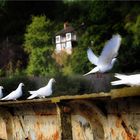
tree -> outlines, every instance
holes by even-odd
[[[32,23],[27,26],[25,36],[25,44],[24,42],[25,52],[26,50],[29,54],[30,53],[34,50],[32,49],[39,48],[43,48],[48,46],[46,45],[51,45],[52,41],[51,43],[52,36],[51,35],[52,29],[52,25],[51,21],[44,16],[33,16],[32,19]]]
[[[29,75],[33,75],[37,76],[41,75],[45,76],[49,74],[50,74],[54,75],[56,71],[56,69],[54,61],[51,56],[52,52],[49,48],[45,47],[43,48],[38,48],[34,49],[30,55],[30,57],[29,64],[27,68],[27,72]]]
[[[140,50],[140,39],[139,41],[140,35],[140,30],[139,32],[140,24],[140,15],[138,15],[134,12],[130,12],[126,17],[126,23],[124,27],[127,33],[123,39],[122,46],[124,47],[121,47],[120,51],[119,60],[121,63],[120,62],[120,67],[121,71],[126,72],[132,72],[139,71],[140,67],[140,58],[139,54]],[[132,10],[136,11],[134,10],[138,11],[140,9],[135,7],[136,8]],[[129,58],[129,62],[128,60],[127,58]]]
[[[6,0],[1,0],[0,3],[0,8],[5,6]]]
[[[55,67],[54,62],[51,56],[52,52],[52,47],[51,43],[52,35],[52,25],[51,21],[44,16],[36,16],[32,17],[32,21],[30,25],[27,26],[27,29],[25,35],[25,41],[24,45],[25,51],[29,53],[29,62],[27,68],[27,73],[30,75],[37,75],[35,76],[42,75],[46,75],[49,73],[55,73]]]
[[[23,46],[23,34],[25,31],[25,25],[27,25],[26,29],[26,33],[24,35],[24,49],[29,56],[29,62],[27,68],[28,74],[35,74],[39,75],[41,72],[44,76],[44,72],[41,69],[42,66],[45,71],[52,73],[50,69],[55,69],[55,63],[51,57],[48,59],[44,58],[49,54],[51,56],[51,52],[53,52],[55,45],[52,46],[52,39],[55,33],[60,30],[62,25],[65,20],[69,21],[75,28],[78,34],[78,46],[74,50],[72,55],[64,60],[62,67],[59,67],[59,70],[63,73],[68,74],[79,73],[83,74],[89,70],[93,67],[88,60],[86,52],[88,47],[91,47],[95,54],[100,55],[101,51],[104,46],[105,42],[111,38],[113,34],[118,33],[123,37],[118,57],[117,70],[114,66],[113,69],[118,71],[123,72],[127,71],[132,72],[139,69],[139,58],[140,40],[139,42],[140,34],[139,28],[140,26],[140,8],[138,2],[118,1],[104,1],[94,0],[90,1],[72,0],[65,0],[56,2],[52,1],[46,1],[28,2],[24,1],[22,2],[2,0],[0,3],[1,12],[0,15],[0,31],[1,29],[0,35],[1,45],[4,41],[8,40],[8,44],[12,43],[13,48],[17,48],[14,46]],[[84,30],[76,27],[84,22]],[[19,61],[24,62],[26,61],[25,57],[20,57]],[[31,15],[40,15],[42,14],[45,16],[34,16],[30,19],[29,19]],[[16,63],[12,63],[13,69],[15,69]],[[4,61],[1,61],[0,63],[1,69]],[[1,50],[1,54],[3,54],[5,49],[2,49]],[[21,53],[15,53],[19,57]],[[31,22],[28,26],[27,24],[31,20]],[[2,45],[5,47],[10,45]],[[42,60],[39,61],[37,57]],[[5,54],[8,56],[7,51]],[[128,57],[129,61],[125,58]],[[26,67],[20,67],[23,69]],[[24,66],[27,64],[25,62]],[[47,64],[47,69],[45,68]]]

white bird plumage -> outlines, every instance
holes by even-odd
[[[116,73],[115,76],[117,78],[121,80],[113,81],[112,80],[111,85],[122,85],[123,84],[131,86],[140,86],[140,74],[128,75],[120,74]]]
[[[119,48],[120,48],[121,40],[121,36],[118,34],[114,35],[113,36],[107,43],[106,43],[100,56],[98,58],[89,47],[88,51],[87,49],[87,54],[89,61],[93,64],[97,66],[94,68],[89,72],[85,74],[84,75],[84,76],[89,74],[99,72],[103,73],[108,71],[111,70],[116,60],[115,56],[116,57],[117,56]]]
[[[17,89],[11,92],[10,94],[0,100],[15,100],[21,97],[22,95],[22,86],[24,86],[24,84],[22,83],[20,83],[17,88]]]
[[[51,78],[46,86],[39,89],[35,91],[29,91],[30,94],[33,94],[26,99],[32,99],[37,97],[41,98],[45,98],[46,96],[50,96],[52,93],[52,83],[56,81],[55,80],[54,78]]]
[[[4,89],[3,86],[0,86],[0,100],[3,96],[3,92],[2,89]]]

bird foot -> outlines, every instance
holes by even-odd
[[[101,73],[96,73],[97,78],[103,78],[103,74]]]

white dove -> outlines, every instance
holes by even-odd
[[[113,85],[122,85],[123,84],[131,86],[140,86],[140,74],[129,75],[117,74],[116,72],[115,77],[116,77],[120,79],[121,80],[113,81],[110,83]]]
[[[24,84],[22,83],[20,83],[17,88],[17,89],[11,92],[10,94],[0,100],[15,100],[21,97],[22,95],[22,86],[24,86]]]
[[[39,89],[35,91],[29,91],[30,94],[33,94],[26,99],[32,99],[36,97],[43,98],[47,97],[45,96],[50,96],[52,93],[52,83],[56,81],[55,80],[54,78],[51,78],[46,86]]]
[[[108,71],[111,70],[116,60],[115,56],[116,57],[118,53],[118,52],[121,42],[121,37],[118,33],[117,35],[113,35],[113,37],[106,43],[100,56],[98,57],[94,54],[90,48],[87,50],[87,54],[89,61],[93,64],[97,66],[94,68],[89,72],[85,74],[84,75],[84,76],[89,74],[98,72],[103,73]]]
[[[2,88],[3,89],[4,89],[3,86],[0,86],[0,100],[3,96]]]

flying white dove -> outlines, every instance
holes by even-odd
[[[15,100],[21,97],[22,95],[22,86],[24,86],[24,84],[22,83],[20,83],[17,88],[17,89],[11,92],[10,94],[0,100]]]
[[[118,77],[116,78],[121,79],[116,81],[111,82],[112,85],[122,85],[123,84],[131,86],[140,86],[140,74],[129,75],[117,74],[116,72],[115,77]]]
[[[2,93],[3,86],[0,86],[0,100],[3,96],[3,91]]]
[[[52,83],[56,81],[55,80],[54,78],[51,78],[46,86],[39,89],[35,91],[29,91],[30,94],[33,94],[26,99],[32,99],[37,97],[41,98],[45,98],[46,96],[50,96],[52,93]]]
[[[89,61],[93,64],[97,66],[94,68],[89,72],[85,74],[84,75],[84,76],[89,74],[98,72],[103,73],[108,71],[111,70],[116,60],[115,56],[116,57],[118,53],[118,52],[121,42],[121,37],[118,33],[117,35],[113,35],[113,37],[106,43],[100,56],[98,58],[89,47],[88,51],[87,49],[87,54]]]

